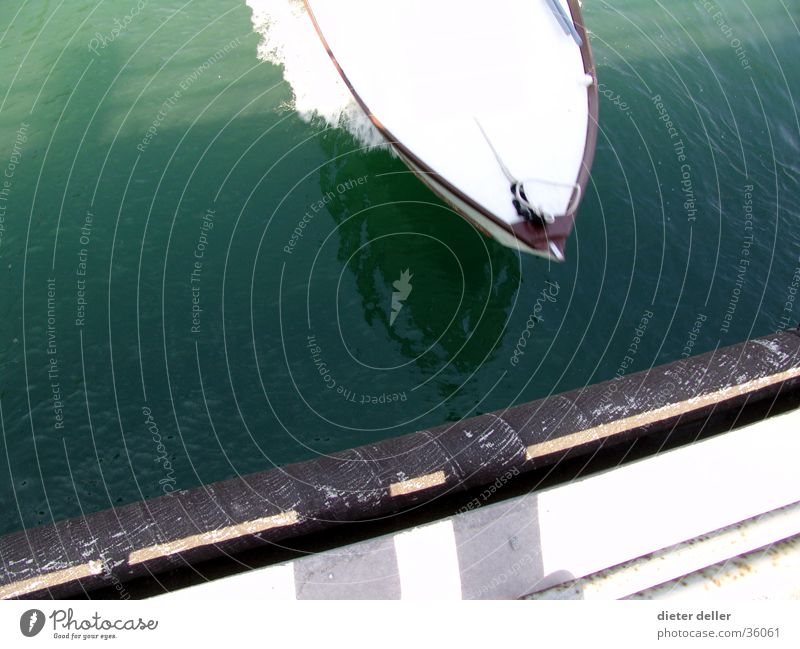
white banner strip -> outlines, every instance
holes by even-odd
[[[80,601],[67,602],[9,601],[0,605],[0,637],[6,647],[82,646],[147,647],[228,647],[261,645],[269,647],[328,647],[337,639],[348,646],[386,649],[415,647],[598,646],[630,647],[691,646],[749,647],[800,647],[800,607],[797,602],[702,603],[668,602],[620,602],[442,601],[433,606],[425,602],[278,601],[269,603],[248,601],[191,601],[174,599],[142,602]]]

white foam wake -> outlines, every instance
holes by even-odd
[[[292,88],[294,99],[291,107],[307,122],[319,117],[329,125],[346,129],[364,146],[376,147],[385,145],[385,140],[356,102],[334,66],[323,46],[301,0],[245,0],[252,11],[251,19],[254,29],[262,37],[257,50],[260,59],[283,67],[283,76]]]

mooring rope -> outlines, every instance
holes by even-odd
[[[502,159],[479,120],[475,117],[475,121],[493,153],[503,173],[509,181],[511,190],[514,197],[512,201],[519,215],[530,221],[539,222],[543,225],[554,223],[557,215],[549,213],[540,206],[534,205],[527,197],[524,186],[526,182],[536,182],[555,186],[570,187],[576,194],[575,202],[580,201],[581,186],[576,183],[564,183],[545,179],[529,177],[523,180],[517,179],[510,171]]]

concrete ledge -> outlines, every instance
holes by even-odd
[[[687,582],[685,576],[694,573],[708,573],[709,567],[723,565],[730,560],[741,565],[741,556],[773,545],[800,533],[800,501],[759,515],[614,566],[591,575],[531,594],[528,599],[603,599],[638,598],[650,589],[657,589],[661,592],[669,592],[668,583],[684,593]],[[800,590],[800,580],[794,580],[793,584]],[[800,437],[796,448],[800,452]]]
[[[629,598],[640,600],[673,600],[695,602],[711,601],[718,605],[721,601],[787,600],[800,601],[800,535],[798,535],[742,555],[731,560],[721,562],[675,580],[641,592]]]
[[[715,574],[725,577],[743,571],[740,555],[800,534],[800,485],[794,468],[800,448],[800,409],[716,437],[556,487],[454,515],[427,525],[169,593],[166,597],[185,599],[469,599],[518,598],[528,594],[528,599],[614,599],[633,595],[699,570],[705,578],[695,580],[699,588]],[[674,583],[655,589],[661,597],[688,587],[686,577],[678,588]],[[771,585],[797,589],[795,581],[782,582],[773,576]],[[788,567],[796,555],[780,556]],[[730,565],[718,563],[733,559]]]
[[[721,412],[735,413],[752,402],[775,399],[783,390],[795,391],[800,383],[800,336],[795,332],[784,332],[618,379],[489,414],[338,453],[332,456],[271,470],[8,535],[0,539],[0,555],[5,569],[0,576],[0,597],[62,597],[109,585],[109,576],[122,582],[258,547],[329,528],[337,524],[379,518],[455,492],[490,484],[509,471],[523,473],[631,440]]]

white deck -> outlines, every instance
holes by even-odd
[[[549,213],[559,215],[566,213],[583,158],[588,122],[588,98],[580,48],[558,23],[548,0],[500,0],[490,3],[466,3],[453,0],[388,2],[371,0],[308,0],[320,30],[351,85],[380,123],[428,166],[507,224],[521,221],[512,205],[509,184],[476,122],[477,118],[513,176],[524,181],[529,200]],[[559,1],[569,15],[566,0]]]

